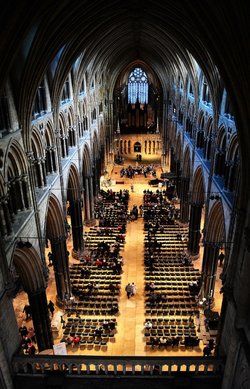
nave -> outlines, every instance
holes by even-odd
[[[203,355],[204,346],[212,339],[216,342],[217,331],[211,330],[207,331],[205,326],[203,310],[198,308],[197,304],[189,309],[184,308],[186,300],[190,300],[188,285],[193,279],[191,274],[197,274],[201,271],[202,247],[199,258],[193,261],[191,266],[184,267],[184,272],[180,273],[181,265],[178,259],[173,259],[175,255],[185,250],[186,241],[178,241],[175,235],[181,231],[184,237],[189,226],[182,226],[177,222],[164,228],[162,232],[156,232],[155,237],[161,244],[161,254],[158,253],[153,274],[145,264],[148,254],[148,228],[145,228],[143,217],[139,217],[135,220],[129,219],[126,224],[125,240],[119,253],[123,262],[121,274],[113,274],[108,270],[99,269],[95,272],[99,290],[105,277],[119,286],[120,292],[115,294],[115,300],[119,308],[118,314],[114,314],[110,311],[102,311],[101,304],[97,305],[98,299],[97,294],[93,295],[92,309],[89,303],[86,309],[79,299],[79,294],[65,310],[56,307],[52,322],[57,329],[53,332],[55,345],[67,337],[77,333],[81,339],[77,344],[71,342],[67,347],[67,354],[119,356],[194,356]],[[135,206],[140,207],[145,198],[145,191],[155,194],[157,190],[161,193],[162,189],[154,188],[147,185],[152,176],[135,175],[132,179],[123,177],[121,181],[119,174],[121,166],[115,165],[110,167],[109,176],[111,186],[102,188],[105,192],[108,190],[114,192],[129,191],[128,212]],[[94,231],[99,231],[104,227],[99,227],[101,221],[97,219],[95,226],[84,226],[85,251],[87,255],[91,252],[93,243],[96,239],[100,242],[105,240],[103,235],[98,236]],[[157,293],[166,294],[168,299],[167,303],[161,302],[156,306],[150,304],[149,299],[150,292],[145,290],[145,284],[153,281],[157,287]],[[151,339],[156,336],[163,337],[167,340],[171,338],[185,339],[189,334],[198,339],[197,343],[189,344],[184,341],[167,343],[163,345],[153,344]],[[74,283],[73,273],[81,266],[81,262],[71,257],[72,243],[72,238],[69,233],[67,244],[71,269],[71,282]],[[26,296],[23,292],[14,302],[19,326],[24,318],[22,309],[26,302]],[[55,303],[56,292],[54,279],[53,268],[49,267],[49,282],[47,290],[47,298]],[[220,288],[219,271],[218,267],[215,295],[215,304],[212,309],[216,312],[220,311],[221,298],[219,292]],[[133,281],[137,287],[137,293],[128,300],[125,290],[126,285]],[[101,337],[92,336],[96,327],[105,327],[106,323],[114,322],[113,328],[103,332]],[[165,257],[164,250],[168,250],[171,246],[173,262],[166,266],[161,259]],[[153,163],[156,167],[156,176],[160,178],[161,168],[158,161],[149,161],[143,163]],[[149,330],[143,329],[146,321],[150,321],[153,327]],[[180,300],[178,289],[179,280],[181,284],[182,295]],[[134,161],[125,160],[124,166],[133,165]],[[108,238],[112,244],[114,240],[111,233]],[[28,320],[26,326],[32,326],[32,320]],[[178,210],[178,200],[173,206]],[[51,349],[41,353],[52,353]],[[61,315],[65,323],[61,323]],[[133,183],[133,191],[130,190]],[[193,297],[191,302],[195,304]],[[102,294],[101,300],[105,299]]]

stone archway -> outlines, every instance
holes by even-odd
[[[32,318],[37,340],[39,352],[53,347],[53,340],[49,316],[46,292],[46,284],[41,261],[36,251],[33,247],[24,247],[20,249],[18,247],[14,252],[13,259],[13,263],[21,279],[24,291],[28,294],[29,303],[31,308]]]
[[[216,275],[218,262],[219,250],[223,245],[226,240],[225,235],[225,222],[223,208],[220,200],[218,198],[213,205],[210,211],[208,216],[208,220],[206,226],[206,231],[204,239],[204,251],[202,265],[202,289],[204,297],[212,299],[214,294]]]
[[[67,235],[66,230],[65,219],[63,215],[62,208],[57,198],[51,193],[48,203],[47,217],[46,234],[46,238],[50,240],[52,256],[53,266],[55,274],[56,285],[57,291],[57,304],[61,305],[70,297],[71,293],[71,289],[69,273],[69,266],[68,253],[66,243]]]
[[[139,142],[135,142],[134,147],[134,152],[139,153],[141,153],[141,143]]]

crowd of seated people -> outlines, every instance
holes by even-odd
[[[155,168],[154,164],[146,165],[142,164],[144,165],[138,165],[134,167],[130,165],[126,168],[122,168],[120,171],[120,177],[124,177],[125,176],[128,178],[132,179],[135,175],[142,174],[143,174],[146,179],[150,173],[154,178],[156,175],[156,166]]]
[[[99,217],[99,225],[90,228],[89,232],[85,237],[85,252],[79,263],[72,264],[70,268],[70,275],[72,287],[72,292],[75,298],[74,302],[67,308],[69,313],[88,315],[116,315],[119,311],[119,300],[123,259],[121,254],[125,241],[126,223],[127,219],[122,217],[127,214],[129,192],[125,190],[118,192],[109,191],[101,191],[96,207],[96,213]]]
[[[199,346],[199,339],[197,335],[197,331],[192,318],[174,318],[167,317],[163,318],[147,318],[144,325],[144,334],[146,341],[146,345],[151,347],[153,349],[157,347],[160,350],[166,348],[178,346],[190,347],[194,347]]]
[[[69,346],[73,348],[78,347],[83,348],[88,347],[88,349],[95,347],[105,347],[109,341],[113,341],[115,338],[117,322],[116,323],[116,318],[109,318],[107,317],[103,319],[101,318],[85,318],[69,316],[65,324],[63,334],[61,341],[66,343],[66,346]]]
[[[155,322],[150,329],[145,329],[145,334],[147,345],[162,348],[170,346],[172,347],[180,345],[188,347],[198,345],[199,343],[194,322],[194,318],[199,312],[196,299],[195,298],[200,286],[200,274],[198,270],[194,269],[192,261],[186,255],[186,249],[188,230],[186,226],[180,226],[177,221],[179,218],[179,209],[172,205],[162,191],[157,190],[155,193],[148,190],[144,192],[144,226],[145,232],[144,245],[145,249],[144,253],[145,275],[145,312],[148,317],[148,321],[153,320],[155,317],[163,319]],[[178,321],[171,325],[171,320],[177,320],[178,317]]]

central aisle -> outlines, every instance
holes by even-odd
[[[121,253],[124,261],[122,278],[120,302],[119,304],[120,310],[120,314],[117,319],[118,325],[118,332],[116,336],[117,343],[120,343],[120,350],[122,354],[131,356],[140,355],[144,352],[143,332],[144,316],[144,237],[143,233],[144,227],[143,218],[137,218],[139,219],[127,223],[127,227],[126,240],[129,244],[126,243],[124,249]],[[139,206],[142,202],[142,194],[134,193],[130,192],[129,211],[135,205]],[[137,294],[128,299],[125,290],[125,286],[130,282],[134,282],[137,287]]]

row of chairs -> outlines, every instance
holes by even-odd
[[[188,235],[188,231],[187,227],[181,227],[176,223],[161,225],[157,230],[150,226],[159,216],[161,211],[159,206],[157,205],[152,213],[147,213],[152,215],[152,220],[147,218],[145,225],[145,235],[144,239],[145,245],[145,253],[144,257],[145,265],[145,280],[147,284],[154,283],[153,293],[157,296],[162,294],[166,296],[166,300],[155,300],[150,298],[150,291],[145,291],[145,313],[153,324],[151,329],[145,329],[145,333],[146,344],[152,348],[158,347],[160,349],[171,347],[197,345],[199,342],[195,326],[190,320],[194,315],[198,314],[198,310],[195,298],[190,295],[189,284],[194,281],[199,277],[199,272],[195,270],[192,264],[188,265],[183,262],[183,252],[186,248],[186,242]],[[148,231],[153,231],[153,237],[158,243],[160,247],[153,253],[148,240],[149,236]],[[183,240],[177,240],[177,236],[181,234]]]

